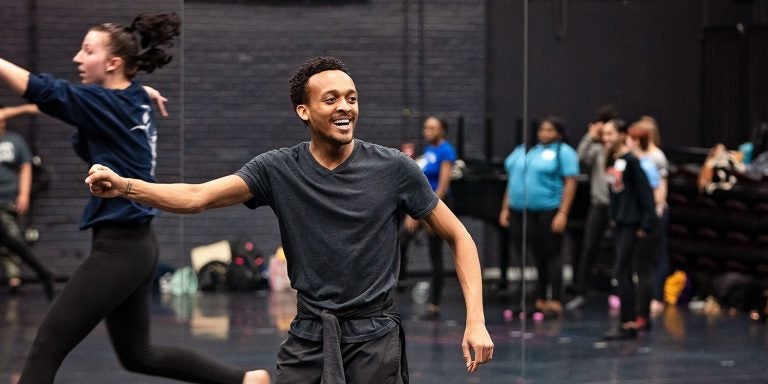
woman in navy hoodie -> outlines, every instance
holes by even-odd
[[[621,303],[620,312],[620,327],[606,333],[604,338],[608,340],[636,338],[639,326],[636,322],[635,292],[633,278],[633,251],[639,238],[644,238],[652,228],[656,217],[652,189],[638,159],[632,154],[626,143],[626,124],[623,120],[613,119],[602,126],[602,139],[606,149],[606,176],[610,191],[609,216],[614,225],[615,258],[613,274],[618,284],[617,289]]]
[[[93,230],[91,255],[76,270],[42,322],[21,376],[19,383],[52,383],[63,359],[101,320],[105,320],[113,346],[123,366],[130,371],[199,383],[269,383],[269,375],[264,371],[247,372],[217,362],[186,349],[150,345],[148,299],[158,255],[157,241],[150,224],[157,211],[153,208],[122,199],[104,199],[91,197],[85,208],[79,228]],[[46,113],[76,127],[73,143],[76,154],[90,165],[97,163],[106,164],[132,177],[155,182],[156,132],[149,91],[156,100],[160,95],[132,80],[139,71],[151,72],[169,63],[172,57],[165,52],[179,34],[180,20],[175,14],[139,15],[130,26],[108,23],[92,27],[85,36],[81,47],[74,58],[82,84],[74,85],[48,75],[34,74],[0,58],[0,80]]]

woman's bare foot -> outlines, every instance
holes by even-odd
[[[255,370],[247,372],[244,377],[243,384],[271,384],[270,374],[265,370]]]

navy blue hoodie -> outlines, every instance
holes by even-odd
[[[155,182],[156,148],[157,131],[154,123],[152,105],[148,95],[140,84],[133,82],[124,90],[108,89],[98,85],[75,85],[48,75],[31,74],[24,98],[37,105],[42,112],[77,127],[73,137],[73,144],[76,154],[90,165],[98,163],[107,166],[122,176]],[[121,198],[105,199],[92,196],[85,208],[79,229],[86,229],[102,223],[147,223],[157,214],[158,210]]]

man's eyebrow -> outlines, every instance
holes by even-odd
[[[349,89],[345,91],[337,89],[329,89],[331,90],[327,90],[321,93],[322,95],[337,94],[348,94],[352,93],[356,94],[358,92],[354,89]]]

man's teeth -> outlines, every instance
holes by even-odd
[[[333,123],[336,125],[340,126],[344,126],[349,125],[350,121],[349,119],[341,119],[339,120],[335,120]]]

